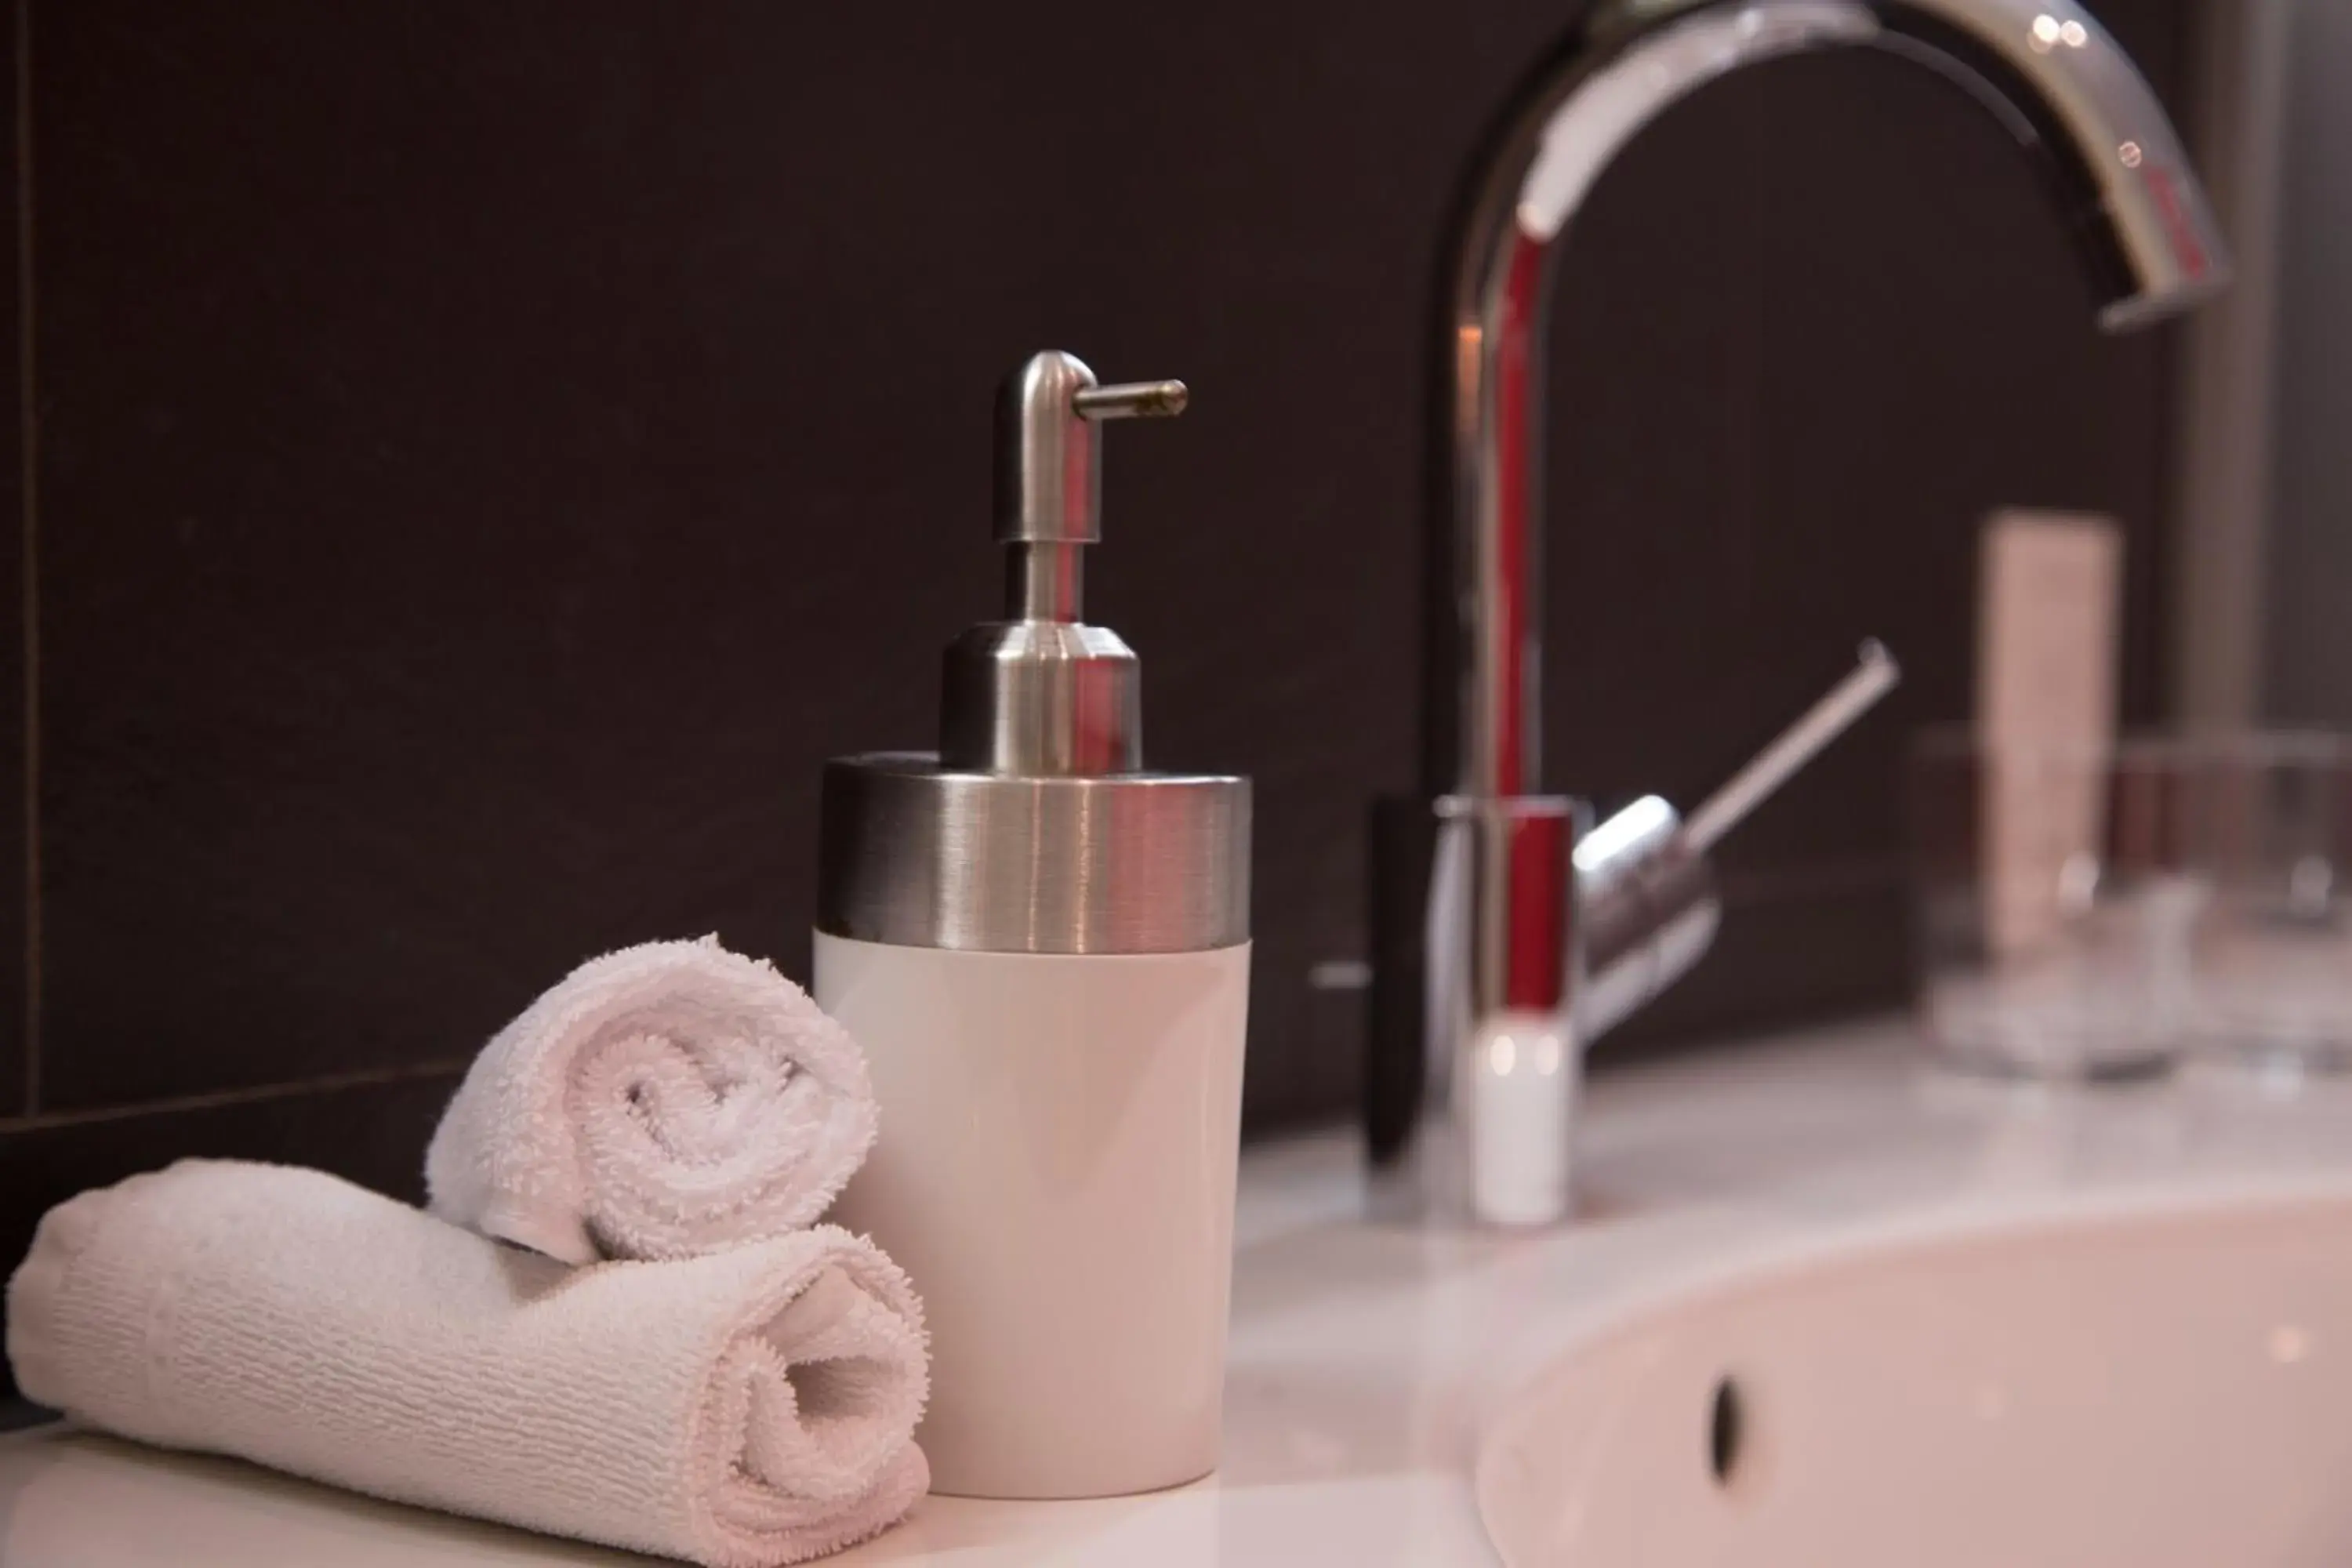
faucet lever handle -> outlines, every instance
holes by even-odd
[[[1854,668],[1691,814],[1685,830],[1695,849],[1703,854],[1900,682],[1901,669],[1892,654],[1874,637],[1861,644]]]
[[[1685,820],[1662,797],[1645,795],[1584,835],[1573,852],[1579,903],[1577,928],[1586,970],[1578,1002],[1578,1027],[1588,1043],[1646,1005],[1695,964],[1711,943],[1721,910],[1706,854],[1720,838],[1896,684],[1900,668],[1885,647],[1873,638],[1861,646],[1855,668]]]

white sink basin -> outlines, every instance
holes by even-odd
[[[2337,1568],[2352,1562],[2352,1199],[2279,1197],[1866,1245],[1731,1277],[1631,1312],[1537,1373],[1486,1424],[1475,1465],[1479,1508],[1506,1563],[1598,1568],[1690,1568],[1716,1564],[1803,1564],[1807,1567]]]

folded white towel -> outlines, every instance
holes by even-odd
[[[928,1486],[928,1467],[910,1437],[929,1388],[920,1308],[901,1273],[867,1243],[826,1226],[681,1262],[614,1262],[577,1270],[508,1247],[323,1173],[281,1166],[194,1160],[74,1198],[49,1212],[8,1289],[7,1351],[24,1394],[98,1427],[165,1446],[221,1452],[381,1496],[729,1568],[793,1563],[871,1535],[901,1517]]]
[[[501,1031],[475,1060],[433,1136],[425,1163],[431,1210],[446,1219],[572,1263],[615,1258],[685,1258],[814,1224],[861,1163],[877,1133],[877,1110],[865,1060],[853,1040],[800,989],[768,965],[723,950],[713,938],[626,948],[583,963]]]

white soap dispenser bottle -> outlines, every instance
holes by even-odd
[[[946,651],[940,753],[877,753],[832,762],[824,778],[814,994],[864,1046],[881,1107],[881,1139],[834,1216],[877,1239],[908,1272],[925,1301],[934,1352],[932,1401],[919,1434],[939,1492],[1001,1498],[1067,1498],[1138,1492],[1196,1479],[1217,1463],[1247,990],[1250,794],[1246,779],[1143,771],[1137,658],[1113,632],[1081,623],[1081,550],[1098,540],[1098,421],[1181,411],[1181,382],[1103,387],[1075,356],[1051,351],[1031,358],[1001,395],[995,534],[1009,549],[1006,620],[972,627]]]

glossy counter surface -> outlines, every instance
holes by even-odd
[[[2352,1194],[2352,1082],[2266,1083],[2231,1068],[2197,1068],[2171,1083],[2082,1092],[2006,1088],[1934,1073],[1903,1025],[1881,1022],[1783,1039],[1603,1078],[1588,1093],[1578,1163],[1582,1215],[1575,1226],[1530,1237],[1430,1233],[1366,1224],[1352,1135],[1324,1135],[1255,1149],[1244,1160],[1223,1470],[1208,1481],[1168,1494],[1084,1503],[989,1503],[934,1497],[904,1527],[834,1562],[996,1564],[1480,1564],[1493,1563],[1470,1480],[1478,1438],[1500,1403],[1560,1352],[1650,1303],[1752,1266],[1948,1231],[2276,1194]],[[226,1568],[279,1563],[370,1568],[645,1561],[352,1497],[226,1461],[180,1457],[47,1427],[0,1437],[0,1568]]]

